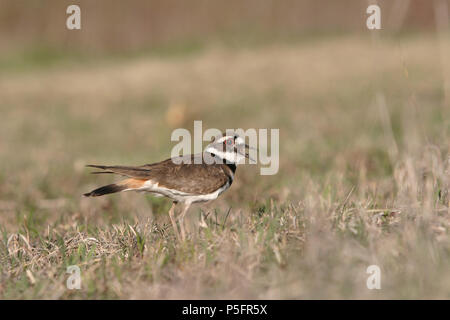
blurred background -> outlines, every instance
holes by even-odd
[[[108,1],[55,1],[48,0],[14,1],[2,0],[1,25],[1,49],[8,51],[13,49],[38,47],[52,49],[59,53],[67,51],[83,54],[105,52],[127,53],[154,49],[163,46],[188,46],[195,47],[220,42],[239,44],[265,41],[278,39],[287,41],[317,36],[323,33],[334,35],[342,33],[366,32],[366,8],[371,4],[378,4],[383,11],[383,29],[390,32],[432,31],[436,30],[435,10],[441,1],[402,0],[398,1],[366,1],[350,0],[344,5],[335,1],[291,0],[276,1],[272,0],[220,1],[195,0],[187,2],[174,0],[162,1],[157,0],[124,2],[116,0]],[[83,12],[83,26],[81,32],[71,32],[64,28],[66,19],[65,10],[71,4],[78,4]]]
[[[430,254],[427,241],[420,253],[402,256],[403,249],[425,236],[415,231],[402,245],[388,237],[392,256],[376,245],[380,229],[359,230],[366,218],[336,215],[334,211],[351,205],[353,212],[383,208],[402,208],[414,214],[428,202],[448,208],[448,160],[450,129],[450,63],[449,0],[346,1],[280,0],[215,1],[205,0],[95,1],[83,0],[0,0],[0,225],[3,236],[2,275],[0,283],[0,297],[48,297],[49,290],[32,289],[25,271],[29,267],[42,288],[53,288],[54,297],[72,297],[47,277],[69,261],[62,252],[56,262],[37,254],[41,239],[50,225],[63,238],[83,233],[98,235],[93,229],[110,230],[112,224],[134,224],[150,217],[163,222],[170,202],[132,194],[83,200],[80,195],[96,186],[114,181],[112,177],[90,176],[84,166],[89,163],[138,165],[167,159],[174,144],[169,140],[173,128],[192,129],[194,120],[203,120],[203,128],[280,128],[280,172],[273,176],[260,176],[256,165],[239,168],[233,188],[204,210],[218,210],[224,215],[231,206],[242,211],[232,212],[229,224],[238,216],[264,212],[277,206],[297,209],[287,214],[326,215],[324,224],[337,238],[320,237],[322,227],[312,228],[323,247],[310,250],[302,237],[279,248],[283,257],[293,248],[296,256],[309,252],[335,252],[345,247],[350,250],[342,255],[327,255],[328,262],[338,266],[329,280],[329,269],[318,270],[298,288],[262,289],[257,280],[277,281],[279,274],[265,263],[281,263],[270,244],[270,255],[254,262],[260,272],[243,271],[246,280],[209,278],[208,286],[187,271],[182,288],[167,281],[175,273],[155,281],[134,295],[122,284],[106,289],[94,281],[98,270],[92,267],[91,297],[182,297],[186,293],[198,297],[247,297],[271,298],[290,297],[374,297],[356,290],[348,271],[366,258],[377,257],[395,270],[390,291],[383,297],[448,297],[448,215],[433,222],[441,239]],[[303,270],[305,275],[325,260],[320,254],[307,256],[300,264],[287,264],[286,274],[296,275],[296,270]],[[74,3],[81,7],[81,30],[66,29],[66,8]],[[366,29],[367,8],[371,3],[381,6],[381,30]],[[25,234],[32,250],[18,239],[17,252],[10,249],[13,234]],[[371,251],[352,256],[352,245],[371,247]],[[436,272],[428,272],[429,255],[441,257],[435,261]],[[418,287],[404,285],[416,277],[425,277]],[[23,246],[29,257],[16,256]],[[110,257],[109,253],[95,252],[100,257]],[[168,267],[178,269],[178,259]],[[340,238],[347,231],[351,240]],[[216,285],[223,290],[207,291]],[[199,284],[193,292],[192,283]]]

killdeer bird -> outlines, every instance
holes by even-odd
[[[115,166],[93,165],[87,166],[103,170],[91,173],[103,173],[123,175],[126,179],[99,188],[83,195],[87,197],[95,197],[118,192],[130,191],[147,192],[157,196],[163,196],[173,200],[172,206],[169,211],[169,215],[175,234],[179,240],[180,234],[177,228],[175,217],[175,204],[182,203],[184,207],[179,217],[181,238],[185,240],[184,218],[192,203],[212,201],[230,187],[234,179],[237,164],[249,156],[246,151],[249,147],[243,138],[235,134],[231,135],[222,134],[222,136],[216,137],[205,149],[203,153],[172,158],[160,162],[138,166]]]

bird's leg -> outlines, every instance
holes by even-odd
[[[190,203],[186,203],[182,212],[179,217],[180,223],[180,225],[181,237],[184,242],[186,234],[185,233],[185,229],[184,218],[191,204]]]
[[[174,231],[175,234],[178,240],[180,239],[180,235],[177,226],[174,212],[175,210],[176,202],[173,202],[173,203],[169,211],[169,215]]]

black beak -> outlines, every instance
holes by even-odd
[[[239,152],[242,155],[246,157],[244,158],[246,158],[255,163],[256,163],[256,161],[250,157],[248,152],[244,152],[243,154]],[[251,147],[247,144],[246,144],[243,146],[247,149],[254,150],[258,150],[256,149]]]

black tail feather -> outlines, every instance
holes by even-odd
[[[125,190],[127,187],[122,185],[112,184],[108,184],[110,185],[103,186],[83,195],[86,197],[95,197],[118,192]]]
[[[91,174],[114,174],[114,172],[110,171],[94,171],[96,172],[91,172]]]

